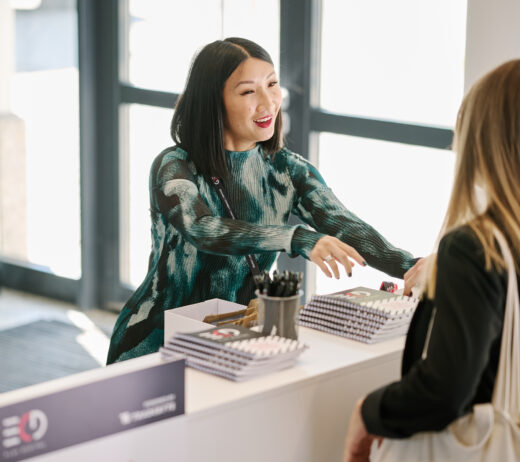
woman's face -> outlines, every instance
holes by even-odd
[[[244,151],[253,148],[257,142],[269,140],[274,135],[275,121],[280,108],[282,97],[276,74],[272,65],[262,60],[255,58],[248,58],[239,65],[226,81],[223,92],[223,100],[226,112],[225,116],[224,145],[227,150],[234,151]]]

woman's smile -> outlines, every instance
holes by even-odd
[[[254,120],[254,123],[258,126],[262,128],[267,128],[271,125],[273,118],[271,115],[270,115]]]

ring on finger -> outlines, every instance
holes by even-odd
[[[333,256],[330,254],[326,256],[323,260],[328,263],[330,261],[333,259]]]

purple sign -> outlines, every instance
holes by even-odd
[[[0,461],[17,461],[54,451],[67,447],[179,415],[184,414],[185,370],[185,360],[180,359],[141,369],[21,402],[0,408],[1,446]]]

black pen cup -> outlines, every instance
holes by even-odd
[[[303,290],[299,290],[297,294],[287,297],[278,297],[265,295],[256,290],[256,294],[258,298],[258,325],[262,333],[266,335],[276,335],[287,338],[294,339],[298,339],[298,322],[299,316],[300,300],[303,294]]]

